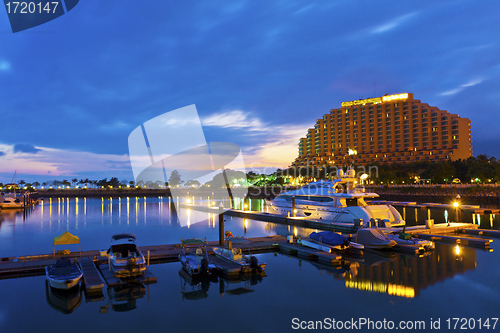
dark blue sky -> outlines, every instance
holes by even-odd
[[[288,166],[296,156],[298,140],[317,119],[343,101],[411,91],[415,98],[471,120],[474,156],[481,153],[500,157],[500,132],[496,129],[500,121],[500,19],[500,1],[488,1],[304,1],[167,1],[83,0],[70,12],[51,22],[16,34],[11,32],[6,12],[0,9],[0,108],[2,116],[0,139],[0,181],[9,181],[16,168],[24,179],[47,179],[77,177],[101,178],[115,176],[132,179],[128,156],[127,138],[132,130],[146,121],[165,112],[196,103],[208,141],[231,141],[242,147],[246,163],[255,166]]]

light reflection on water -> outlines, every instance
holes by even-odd
[[[93,299],[83,294],[69,295],[47,298],[44,276],[21,279],[0,280],[0,288],[6,301],[0,303],[1,327],[17,331],[35,330],[28,321],[22,319],[22,313],[32,313],[35,324],[48,326],[56,319],[62,324],[53,331],[64,331],[74,320],[78,320],[81,331],[97,330],[192,331],[198,329],[226,332],[232,326],[243,332],[255,332],[255,327],[241,325],[241,315],[259,320],[259,331],[291,331],[291,318],[298,317],[308,320],[321,320],[326,317],[334,317],[346,320],[368,313],[373,320],[398,320],[403,319],[428,320],[432,317],[480,317],[495,316],[494,309],[500,304],[498,292],[486,295],[477,292],[477,284],[486,290],[498,290],[500,259],[497,254],[461,246],[437,244],[436,250],[422,258],[377,251],[366,251],[362,257],[353,255],[346,257],[344,262],[334,266],[324,265],[314,261],[281,254],[256,254],[268,263],[264,276],[229,281],[218,278],[210,281],[191,281],[179,274],[180,263],[151,265],[150,269],[158,278],[158,283],[150,285],[136,284],[105,290],[104,295]],[[179,243],[181,238],[195,237],[216,240],[218,236],[218,218],[213,214],[190,211],[189,227],[181,227],[169,207],[168,198],[65,198],[45,200],[45,204],[27,212],[4,211],[0,213],[0,257],[52,252],[52,238],[67,230],[80,237],[83,250],[107,248],[112,233],[132,232],[138,235],[138,245],[153,245]],[[226,217],[226,230],[231,230],[234,236],[295,235],[307,236],[312,230],[230,217]],[[453,212],[406,208],[403,212],[409,223],[423,224],[429,215],[438,222],[453,221]],[[498,217],[491,215],[461,214],[483,228],[493,227],[498,230]],[[49,302],[49,298],[63,308],[77,305],[68,316],[62,318]],[[248,200],[252,210],[266,210],[263,200]],[[236,205],[241,208],[245,204],[243,200],[237,200]],[[202,200],[203,205],[210,205],[210,197]],[[119,317],[124,311],[128,317]],[[149,323],[143,323],[146,316]],[[197,320],[192,320],[195,312]]]

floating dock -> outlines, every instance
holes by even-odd
[[[299,244],[291,243],[281,243],[280,246],[280,251],[289,254],[296,255],[299,257],[310,260],[316,260],[321,263],[330,265],[339,264],[342,259],[341,255],[334,253],[330,253],[307,247]]]
[[[102,288],[105,286],[94,263],[91,259],[87,257],[80,260],[79,263],[83,273],[83,283],[85,287],[87,293],[102,293]]]
[[[435,203],[425,203],[417,204],[417,202],[404,202],[398,201],[376,200],[366,201],[365,202],[376,205],[391,205],[397,207],[415,208],[426,209],[432,208],[435,209],[448,209],[453,210],[458,209],[453,204]],[[458,208],[460,210],[468,213],[481,214],[496,214],[500,213],[500,209],[481,208],[479,205],[460,205]]]

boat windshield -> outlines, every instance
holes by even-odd
[[[325,189],[333,187],[331,182],[313,182],[315,183],[311,183],[303,187],[302,189],[314,189],[325,188]]]
[[[334,199],[330,197],[322,196],[296,196],[296,199],[299,200],[303,200],[319,202],[330,202],[334,201]]]
[[[346,205],[347,207],[352,206],[365,206],[367,205],[363,198],[346,198]]]
[[[333,202],[334,200],[333,198],[325,196],[313,196],[301,195],[297,195],[295,196],[296,200],[303,200],[319,202]],[[291,195],[281,195],[277,197],[277,200],[291,202],[293,196]]]

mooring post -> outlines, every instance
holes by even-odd
[[[295,217],[296,216],[295,211],[295,204],[296,206],[295,201],[295,196],[292,196],[292,217]]]
[[[224,221],[223,208],[222,203],[221,203],[219,207],[219,246],[224,246],[224,230],[225,232]]]

